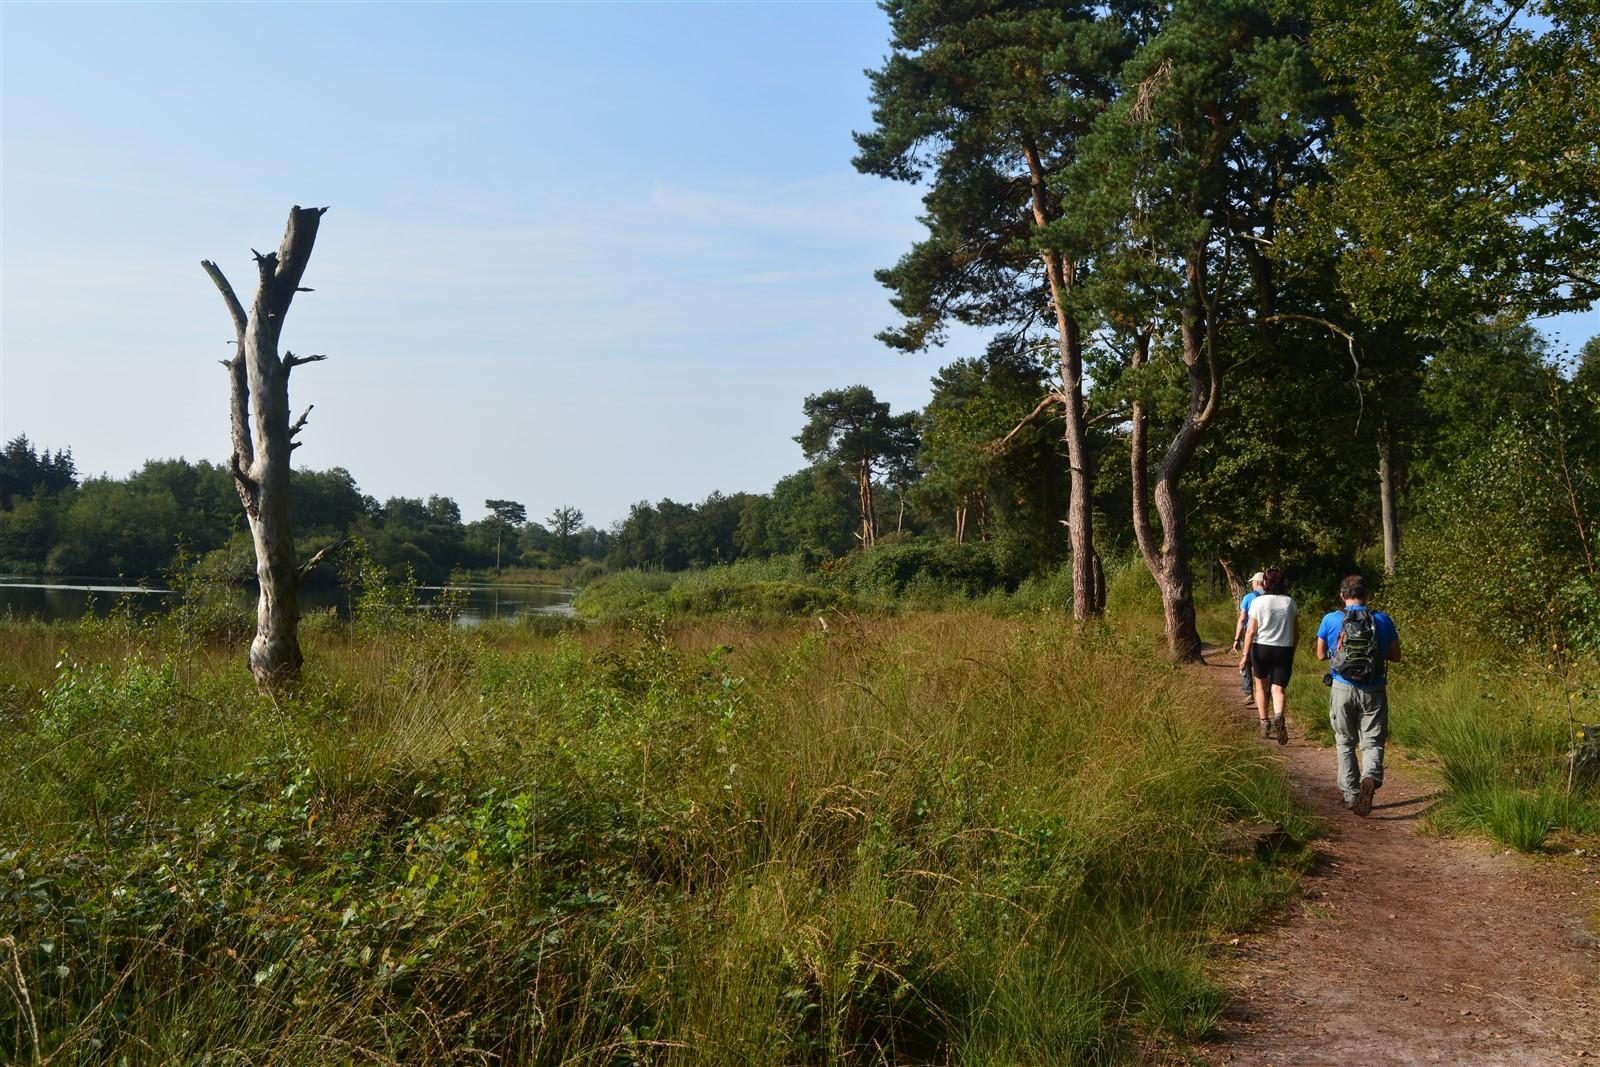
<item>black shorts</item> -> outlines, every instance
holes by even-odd
[[[1253,677],[1261,679],[1269,684],[1284,687],[1288,686],[1293,668],[1294,650],[1289,646],[1271,646],[1254,643],[1251,648],[1251,665]]]

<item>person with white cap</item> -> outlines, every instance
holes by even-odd
[[[1280,745],[1287,743],[1286,712],[1286,691],[1291,679],[1298,632],[1296,603],[1286,592],[1286,583],[1282,569],[1270,567],[1263,573],[1261,594],[1253,600],[1248,611],[1249,623],[1245,631],[1240,669],[1249,666],[1256,686],[1255,700],[1263,738],[1276,738]]]
[[[1238,652],[1248,625],[1250,604],[1263,592],[1264,572],[1258,571],[1250,576],[1249,583],[1250,588],[1240,600],[1235,633],[1232,644],[1232,651]],[[1250,665],[1247,659],[1242,667],[1240,684],[1244,697],[1243,703],[1249,705],[1254,703],[1254,688]]]

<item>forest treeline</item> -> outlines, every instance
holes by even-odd
[[[70,449],[40,451],[24,434],[7,442],[0,454],[0,570],[43,574],[159,580],[184,556],[196,560],[211,579],[244,582],[254,577],[253,550],[231,474],[225,465],[182,459],[151,460],[126,477],[78,477]],[[291,482],[297,534],[311,551],[345,537],[363,537],[374,559],[399,576],[409,567],[417,580],[438,581],[458,569],[487,569],[496,566],[497,542],[502,561],[534,567],[555,567],[606,556],[610,536],[583,523],[582,512],[560,507],[548,522],[507,523],[495,514],[465,523],[459,503],[447,496],[375,498],[363,493],[348,470],[295,470]]]
[[[296,527],[311,547],[357,535],[392,573],[438,581],[456,569],[492,569],[499,540],[504,563],[543,568],[583,560],[615,569],[678,570],[787,555],[815,567],[860,549],[864,536],[862,470],[872,495],[874,551],[893,556],[903,544],[964,543],[970,551],[938,558],[963,588],[1011,584],[1064,563],[1068,460],[1057,422],[1026,419],[1051,386],[1047,366],[1033,354],[998,348],[940,369],[927,407],[895,415],[863,385],[808,397],[794,423],[811,461],[764,493],[714,492],[701,502],[639,502],[608,529],[488,517],[467,523],[449,496],[372,498],[342,469],[294,472]],[[1407,425],[1408,448],[1394,457],[1406,542],[1404,575],[1427,576],[1412,585],[1473,603],[1501,599],[1462,582],[1505,580],[1534,595],[1512,613],[1585,613],[1582,585],[1594,576],[1592,516],[1600,513],[1600,337],[1563,362],[1531,326],[1472,329],[1430,353]],[[1242,395],[1230,415],[1241,431],[1214,436],[1202,446],[1191,486],[1190,531],[1197,557],[1239,574],[1271,560],[1311,585],[1352,567],[1381,570],[1381,505],[1373,451],[1355,412],[1341,409],[1355,391],[1336,360],[1320,375],[1289,375]],[[151,461],[127,477],[78,479],[70,450],[42,451],[20,436],[0,450],[0,568],[46,573],[159,579],[173,565],[179,544],[215,577],[248,581],[254,565],[231,476],[222,465],[181,459]],[[1118,559],[1132,552],[1127,421],[1104,420],[1089,433],[1102,551]],[[1505,561],[1501,573],[1487,576],[1471,559]],[[927,566],[928,556],[912,553],[904,566]]]

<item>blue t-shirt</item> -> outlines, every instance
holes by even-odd
[[[1337,683],[1368,690],[1386,686],[1387,657],[1392,643],[1398,641],[1397,629],[1391,617],[1380,611],[1372,611],[1377,648],[1378,676],[1366,682],[1356,682],[1349,680],[1333,671],[1333,678]],[[1317,638],[1324,642],[1330,659],[1335,655],[1346,611],[1361,610],[1363,606],[1358,605],[1330,612],[1323,617],[1317,632]]]
[[[1241,598],[1240,605],[1240,613],[1247,615],[1251,604],[1257,597],[1261,595],[1259,591],[1252,589]]]

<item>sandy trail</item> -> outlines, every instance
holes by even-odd
[[[1600,1021],[1593,1016],[1600,945],[1584,921],[1597,905],[1597,864],[1536,860],[1502,852],[1482,842],[1419,835],[1416,822],[1437,795],[1427,778],[1391,747],[1384,781],[1370,817],[1362,820],[1342,808],[1334,779],[1334,751],[1302,738],[1292,724],[1289,746],[1260,741],[1285,759],[1293,790],[1327,824],[1327,835],[1313,843],[1320,859],[1300,900],[1274,922],[1241,938],[1224,976],[1237,995],[1216,1036],[1199,1050],[1209,1062],[1234,1065],[1472,1064],[1534,1067],[1600,1062]],[[1198,668],[1238,705],[1236,659],[1222,650],[1208,650],[1210,665]],[[1253,725],[1254,710],[1239,708]]]

